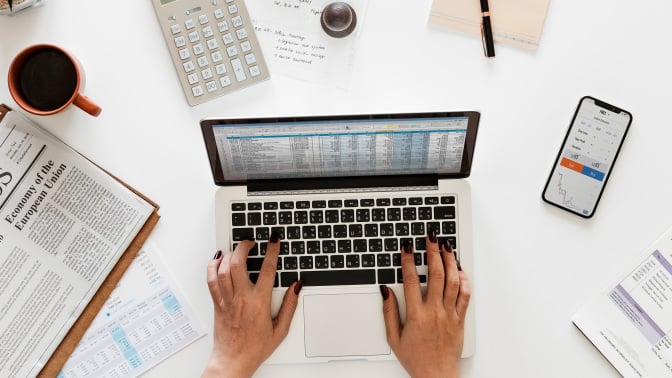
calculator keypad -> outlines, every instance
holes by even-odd
[[[268,78],[269,74],[250,19],[243,0],[152,0],[188,103],[193,106]]]

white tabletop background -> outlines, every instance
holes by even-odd
[[[44,42],[58,44],[74,53],[86,69],[86,94],[101,105],[104,112],[96,119],[73,107],[57,116],[31,118],[157,202],[162,217],[151,238],[209,331],[212,324],[211,302],[205,283],[205,266],[215,253],[214,200],[215,191],[198,123],[201,118],[460,110],[480,110],[482,115],[472,175],[475,272],[473,282],[477,337],[475,356],[462,361],[463,377],[618,377],[617,373],[573,326],[569,318],[583,304],[612,283],[640,252],[672,223],[671,168],[672,113],[669,90],[672,85],[669,18],[672,3],[664,0],[634,1],[551,0],[539,48],[532,52],[498,43],[496,60],[484,59],[479,38],[430,27],[427,22],[432,0],[398,1],[371,1],[364,19],[360,20],[361,35],[353,65],[353,80],[349,90],[308,83],[277,75],[265,82],[195,107],[187,106],[150,1],[47,0],[43,6],[21,15],[0,18],[0,72],[7,72],[12,57],[27,45]],[[542,203],[541,191],[579,99],[588,94],[629,110],[635,118],[596,215],[588,221]],[[399,363],[346,362],[305,366],[264,366],[256,373],[260,377],[406,377]],[[147,377],[198,376],[210,355],[211,333],[148,372]],[[0,100],[16,107],[5,84],[0,85]]]

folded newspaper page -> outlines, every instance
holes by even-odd
[[[153,211],[153,206],[134,193],[84,157],[16,111],[10,111],[0,123],[0,376],[33,376],[37,375]]]

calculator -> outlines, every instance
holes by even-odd
[[[186,98],[189,105],[194,106],[269,78],[269,73],[265,62],[252,24],[243,0],[152,0],[155,11]]]

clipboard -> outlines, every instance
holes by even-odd
[[[160,206],[126,183],[96,164],[101,170],[142,198],[155,208],[130,244],[124,252],[92,298],[40,372],[37,377],[56,377],[59,373],[106,301],[134,259],[160,218],[158,211]],[[12,109],[0,102],[0,122],[4,117]]]

